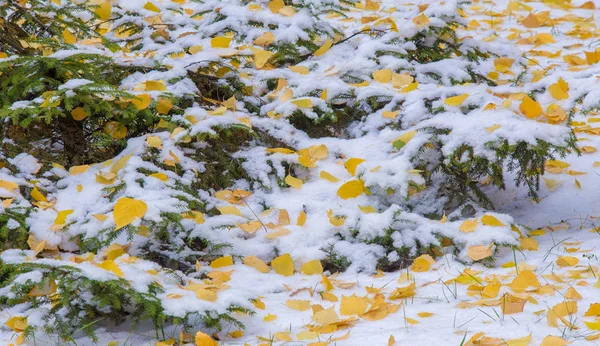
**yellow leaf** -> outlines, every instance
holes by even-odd
[[[403,88],[402,88],[401,92],[403,93],[407,93],[417,89],[419,85],[419,83],[418,82],[414,82],[409,84]]]
[[[366,311],[369,304],[369,300],[365,297],[361,297],[354,295],[350,296],[346,296],[342,295],[342,299],[340,305],[340,314],[345,315],[358,315],[362,314]]]
[[[27,328],[28,324],[27,317],[21,316],[14,316],[10,318],[9,318],[5,324],[14,331],[17,332],[22,332]]]
[[[203,46],[199,45],[194,45],[196,46],[190,46],[188,49],[189,53],[192,54],[192,55],[202,51],[203,50]]]
[[[148,1],[144,6],[143,8],[150,11],[155,12],[160,12],[160,9],[155,5],[152,2]]]
[[[564,297],[567,299],[576,300],[580,300],[583,298],[572,285],[566,292]]]
[[[166,86],[165,86],[163,81],[161,80],[148,80],[144,83],[145,85],[145,90],[148,91],[164,91],[166,90]]]
[[[300,99],[292,100],[291,103],[299,107],[300,108],[311,108],[313,107],[312,100],[307,98],[303,99]]]
[[[196,346],[218,346],[218,342],[213,340],[210,336],[200,331],[196,333],[195,338],[195,342]]]
[[[268,7],[271,12],[276,14],[277,13],[283,8],[285,4],[283,0],[273,0],[269,2]]]
[[[72,214],[74,211],[71,209],[67,210],[62,210],[59,212],[58,212],[54,222],[54,224],[61,225],[66,223],[66,219],[68,215]]]
[[[522,113],[528,118],[533,119],[537,117],[542,113],[542,109],[538,102],[532,99],[527,95],[526,94],[519,108],[521,112]]]
[[[365,160],[361,158],[349,158],[344,164],[345,167],[348,172],[353,176],[355,176],[356,170],[356,169],[361,163],[365,162]]]
[[[489,245],[491,246],[486,246],[482,245],[474,246],[469,247],[467,254],[468,257],[475,261],[477,261],[491,256],[492,254],[492,250],[493,244]]]
[[[503,226],[507,226],[495,217],[491,215],[487,214],[485,214],[481,219],[482,223],[487,226],[498,227]]]
[[[267,46],[274,42],[275,38],[273,33],[269,32],[265,32],[255,39],[253,42],[256,45],[263,46]]]
[[[255,65],[258,69],[262,69],[268,61],[275,53],[261,49],[250,47],[250,50],[253,52],[254,56],[254,61]]]
[[[288,154],[292,154],[296,151],[286,148],[266,148],[265,151],[269,153],[275,153]]]
[[[554,99],[559,100],[567,99],[569,97],[568,92],[569,88],[567,83],[561,78],[560,77],[558,83],[551,84],[548,88],[549,93],[553,96]]]
[[[355,180],[352,180],[345,183],[337,190],[337,194],[340,198],[345,199],[355,198],[359,196],[363,193],[364,187],[364,182],[359,179]]]
[[[394,140],[393,143],[394,147],[399,150],[400,149],[405,145],[417,134],[417,130],[413,130],[406,132]]]
[[[561,256],[556,260],[556,264],[562,267],[566,267],[575,266],[579,261],[579,259],[575,257],[569,256]]]
[[[210,265],[211,268],[219,268],[233,265],[233,260],[231,255],[227,255],[229,256],[224,256],[216,259],[211,262]]]
[[[505,340],[506,346],[528,346],[530,343],[532,338],[532,334],[530,333],[529,335],[521,338],[513,339]]]
[[[243,261],[243,264],[254,268],[259,271],[263,273],[267,273],[271,271],[268,265],[263,261],[257,257],[255,256],[246,256]]]
[[[554,336],[549,335],[544,338],[540,346],[565,346],[568,344],[566,340],[560,337]]]
[[[117,175],[111,172],[103,173],[105,172],[100,172],[96,174],[96,181],[101,184],[109,185],[114,183],[117,177]]]
[[[89,165],[81,165],[79,166],[74,166],[69,169],[70,176],[71,175],[76,175],[84,173],[89,169]]]
[[[554,306],[553,305],[552,311],[559,317],[563,317],[568,315],[575,314],[578,310],[578,306],[576,301],[564,301],[560,303],[559,303]]]
[[[460,231],[465,233],[474,232],[478,224],[478,220],[476,219],[472,219],[474,220],[465,220],[461,225],[459,228]]]
[[[335,226],[343,226],[345,222],[345,217],[341,217],[335,216],[334,217],[333,212],[330,208],[327,212],[330,224],[331,224]]]
[[[304,225],[306,221],[307,216],[305,211],[301,211],[299,214],[296,222],[297,226],[304,226]]]
[[[367,214],[371,213],[375,213],[378,211],[372,206],[360,206],[359,204],[359,208],[363,213]]]
[[[588,329],[593,330],[600,330],[600,320],[598,320],[596,321],[590,322],[584,321]]]
[[[374,80],[381,83],[388,83],[391,81],[392,77],[392,70],[390,69],[381,69],[381,70],[374,71],[372,75]]]
[[[303,184],[303,181],[290,175],[287,175],[284,181],[290,186],[294,188],[301,188]]]
[[[424,255],[421,255],[415,259],[410,267],[410,270],[414,272],[425,272],[429,270],[431,266],[431,265],[435,263],[435,261],[431,256],[427,254],[422,254]]]
[[[106,220],[107,218],[108,220],[108,216],[103,214],[93,214],[92,216],[98,220],[98,221],[102,221],[101,222]]]
[[[320,178],[327,180],[334,183],[339,181],[340,180],[336,177],[325,171],[321,171],[320,174]]]
[[[146,142],[150,147],[158,149],[162,149],[162,141],[160,137],[156,136],[149,136],[146,138]]]
[[[272,267],[276,273],[285,276],[289,276],[293,275],[294,271],[294,266],[292,258],[289,254],[284,254],[273,259],[271,263]]]
[[[77,107],[71,111],[71,115],[73,119],[77,121],[81,121],[85,119],[87,116],[87,114],[84,109],[80,107]]]
[[[264,321],[268,322],[273,321],[277,319],[277,316],[269,313],[270,314],[266,314],[268,315],[264,317]]]
[[[334,288],[332,284],[328,278],[323,274],[322,275],[321,282],[325,288],[326,292],[333,290]]]
[[[302,75],[306,75],[309,74],[310,71],[308,67],[304,66],[290,66],[289,69],[294,72]]]
[[[394,346],[395,342],[396,342],[394,337],[395,336],[391,335],[390,336],[388,339],[388,341],[387,346]]]
[[[160,114],[167,115],[171,109],[172,109],[173,105],[170,99],[166,98],[160,98],[157,105],[156,106],[156,111]]]
[[[118,122],[114,121],[110,121],[105,124],[104,128],[104,132],[109,135],[115,139],[122,139],[126,137],[127,133],[127,129],[125,126]]]
[[[274,339],[278,341],[284,341],[288,342],[293,341],[293,340],[290,335],[290,332],[277,332],[273,334]]]
[[[523,312],[524,306],[527,301],[526,299],[522,299],[519,297],[506,293],[501,298],[501,309],[504,314],[511,314]]]
[[[520,248],[524,250],[528,250],[537,251],[538,249],[538,243],[535,239],[531,238],[520,237]]]
[[[493,133],[496,130],[502,127],[500,126],[502,125],[496,124],[493,125],[485,128],[489,133]]]
[[[265,305],[263,301],[259,299],[257,299],[252,301],[252,304],[258,309],[264,310],[266,306]]]
[[[407,323],[408,323],[412,325],[420,324],[420,322],[419,321],[412,318],[406,317],[405,319]]]
[[[35,188],[30,192],[31,197],[36,201],[40,202],[40,201],[44,202],[48,202],[48,200],[45,195],[38,190],[37,187],[33,187]]]
[[[147,94],[139,94],[134,97],[136,98],[131,99],[131,103],[139,110],[143,110],[147,108],[149,105],[151,101],[151,95]]]
[[[116,231],[130,224],[135,220],[143,217],[147,210],[147,206],[145,202],[139,200],[123,197],[118,200],[114,207],[113,214],[116,226]]]
[[[450,97],[445,99],[444,102],[445,103],[450,106],[458,106],[460,105],[468,98],[469,94],[461,94],[461,95]]]
[[[423,13],[422,13],[416,17],[413,18],[412,21],[417,27],[422,27],[426,25],[430,22],[428,17]]]
[[[57,287],[55,281],[53,280],[48,281],[50,282],[45,282],[43,286],[42,287],[34,286],[34,287],[27,295],[27,296],[32,297],[38,297],[47,296],[53,294],[57,291]]]
[[[327,39],[325,43],[318,49],[314,52],[314,55],[318,57],[324,54],[331,48],[333,44],[331,40],[329,39]]]
[[[114,260],[122,255],[126,254],[127,253],[125,250],[124,246],[120,245],[121,244],[114,243],[106,249],[104,251],[104,256],[105,256],[107,260]]]
[[[593,316],[595,317],[600,316],[600,303],[592,303],[584,315],[586,317]]]
[[[530,270],[521,270],[517,276],[513,280],[509,286],[511,289],[517,292],[530,291],[534,291],[540,289],[540,284],[534,272]]]
[[[128,162],[132,155],[133,154],[128,154],[130,155],[125,155],[115,162],[115,164],[111,167],[110,172],[116,174],[127,165]]]
[[[304,275],[308,275],[321,274],[323,273],[323,268],[320,261],[318,260],[313,260],[306,263],[302,266],[301,271]]]
[[[241,216],[241,212],[240,211],[237,207],[233,206],[217,206],[216,209],[223,215],[234,215]]]
[[[121,277],[125,276],[119,267],[114,261],[110,260],[106,260],[98,264],[98,268],[99,267],[105,270],[113,272],[116,276]]]
[[[301,311],[305,311],[310,309],[311,305],[309,300],[295,300],[291,299],[286,301],[286,305],[291,308],[295,310]]]
[[[66,44],[73,44],[77,42],[77,38],[68,30],[66,29],[62,32],[62,36]]]
[[[0,188],[3,188],[9,191],[13,191],[17,189],[19,186],[19,185],[13,182],[4,180],[0,180]]]
[[[396,118],[396,117],[399,113],[399,111],[384,111],[383,110],[382,115],[384,118],[392,119]]]
[[[427,312],[420,312],[416,314],[420,317],[425,318],[426,318],[436,315],[435,313]]]
[[[227,48],[229,47],[233,37],[222,36],[218,36],[211,39],[211,47],[214,48]]]
[[[110,15],[111,15],[112,7],[110,1],[111,0],[105,0],[95,9],[94,10],[95,14],[97,15],[100,20],[104,21],[108,19],[109,19]]]

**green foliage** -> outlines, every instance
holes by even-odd
[[[14,208],[6,208],[0,215],[0,251],[2,251],[13,248],[24,249],[28,248],[27,244],[27,240],[29,236],[29,229],[25,221],[31,210],[31,208],[16,207]]]

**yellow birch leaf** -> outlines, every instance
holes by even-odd
[[[461,225],[459,228],[460,231],[465,233],[469,233],[475,231],[475,228],[476,230],[478,224],[478,220],[476,219],[472,219],[474,220],[465,220]]]
[[[122,139],[126,137],[127,133],[127,129],[125,126],[118,122],[114,121],[110,121],[105,124],[104,128],[104,132],[109,135],[115,139]]]
[[[139,110],[143,110],[147,108],[149,105],[151,101],[151,95],[147,94],[139,94],[134,97],[136,98],[131,99],[131,103]]]
[[[381,83],[388,83],[391,81],[392,77],[392,70],[390,69],[381,69],[381,70],[374,71],[372,75],[374,80]]]
[[[532,334],[530,333],[529,335],[521,338],[511,339],[505,341],[506,345],[507,346],[528,346],[530,343],[532,339]]]
[[[460,95],[459,95],[451,97],[445,99],[444,102],[445,103],[450,106],[458,106],[460,105],[468,98],[469,94],[462,94]]]
[[[16,332],[22,332],[27,328],[28,324],[28,322],[27,317],[21,316],[13,316],[10,318],[4,324]]]
[[[284,180],[288,185],[294,188],[301,188],[303,184],[303,181],[288,174]]]
[[[308,275],[321,274],[323,273],[323,268],[321,264],[320,260],[313,260],[306,263],[302,266],[301,271],[304,275]]]
[[[467,254],[468,257],[475,261],[477,261],[491,256],[492,254],[492,245],[490,246],[478,245],[469,247]]]
[[[336,177],[325,171],[321,171],[320,174],[320,178],[327,180],[334,183],[339,181],[340,180]]]
[[[500,126],[502,125],[496,124],[493,125],[485,128],[489,133],[493,133],[496,130],[502,127]]]
[[[348,172],[353,176],[355,176],[356,170],[356,169],[361,163],[365,162],[365,160],[361,158],[349,158],[344,164],[345,167]]]
[[[364,182],[359,179],[355,180],[352,180],[345,183],[337,190],[337,194],[340,198],[345,199],[355,198],[359,196],[363,193],[364,187]]]
[[[394,346],[396,341],[393,335],[389,335],[391,336],[388,339],[388,341],[387,346]]]
[[[114,183],[117,177],[117,175],[111,172],[103,173],[105,172],[98,172],[96,175],[96,182],[100,183],[101,184],[109,185]]]
[[[233,265],[233,259],[231,255],[227,255],[229,256],[224,256],[211,261],[210,266],[212,268],[219,268]]]
[[[66,219],[68,215],[72,214],[75,211],[71,209],[67,210],[62,210],[58,212],[56,217],[54,221],[54,224],[61,225],[66,223]]]
[[[593,316],[595,317],[600,316],[600,303],[592,303],[587,310],[584,315],[586,317]]]
[[[243,261],[243,264],[254,268],[259,271],[263,273],[267,273],[271,271],[268,265],[263,261],[257,257],[255,256],[246,256]]]
[[[13,182],[4,180],[0,180],[0,188],[3,188],[9,191],[13,191],[17,189],[19,186],[19,185]]]
[[[311,108],[313,107],[312,100],[307,98],[303,98],[305,99],[300,99],[292,100],[291,103],[299,107],[300,108]]]
[[[273,33],[271,32],[265,32],[256,38],[253,42],[256,45],[263,46],[267,46],[274,42],[275,38]]]
[[[147,210],[147,206],[145,202],[139,200],[123,197],[118,200],[114,207],[113,214],[116,226],[116,231],[130,224],[135,220],[143,217]]]
[[[365,297],[361,297],[354,295],[350,296],[346,296],[342,295],[340,306],[340,314],[345,315],[359,315],[364,313],[367,309],[369,304],[369,300]]]
[[[36,201],[40,202],[48,202],[48,200],[44,194],[39,191],[37,187],[33,187],[35,188],[30,192],[31,197]]]
[[[301,211],[299,214],[296,222],[297,226],[304,226],[305,223],[307,218],[306,213],[305,211]]]
[[[81,165],[77,166],[74,166],[69,169],[69,171],[70,175],[76,175],[84,173],[88,170],[90,166],[88,165]]]
[[[513,280],[509,286],[511,289],[517,292],[530,291],[534,291],[540,289],[540,283],[537,278],[534,272],[530,270],[521,270],[517,276]]]
[[[87,116],[87,114],[84,109],[80,107],[77,107],[71,111],[71,115],[73,119],[77,121],[81,121],[85,119]]]
[[[113,273],[117,276],[119,277],[123,277],[124,275],[120,268],[119,267],[114,261],[110,260],[106,260],[96,265],[99,267],[105,270],[109,271]]]
[[[268,315],[267,313],[267,317],[266,315],[263,320],[267,322],[273,321],[277,319],[277,316],[273,314],[269,313]]]
[[[145,90],[148,91],[164,91],[166,90],[166,86],[165,86],[163,81],[161,80],[147,80],[144,84],[145,86]]]
[[[331,224],[335,226],[343,226],[345,222],[345,217],[341,217],[335,216],[334,217],[333,212],[330,208],[327,212],[330,224]]]
[[[410,267],[410,270],[414,272],[427,272],[435,261],[431,256],[427,254],[422,254],[424,255],[421,255],[415,259]]]
[[[303,75],[305,75],[309,74],[310,71],[308,67],[304,66],[290,66],[289,69],[293,72]]]
[[[383,110],[382,115],[384,118],[392,119],[396,118],[396,117],[399,113],[399,111],[384,111]]]
[[[505,224],[500,221],[500,220],[493,216],[488,214],[485,214],[481,219],[482,223],[487,226],[498,227],[502,226],[506,226]]]
[[[556,260],[556,264],[562,267],[568,267],[575,266],[579,261],[579,259],[575,257],[571,256],[561,256]]]
[[[291,299],[286,301],[286,305],[291,308],[298,311],[306,311],[310,309],[311,307],[311,302],[308,300],[297,300]]]
[[[290,254],[284,254],[275,258],[271,261],[271,265],[276,273],[285,276],[292,276],[294,272],[294,266],[292,258]]]
[[[372,213],[376,213],[378,211],[372,206],[360,206],[359,204],[359,208],[363,213],[368,214]]]
[[[144,6],[143,8],[150,11],[155,12],[160,12],[160,9],[155,5],[152,2],[148,1]]]
[[[324,54],[331,48],[333,44],[331,40],[329,39],[327,39],[325,43],[318,49],[314,52],[314,55],[318,57]]]
[[[158,149],[162,149],[162,141],[160,137],[156,136],[149,136],[146,138],[146,142],[150,147]]]
[[[268,61],[275,53],[261,49],[254,48],[250,48],[254,54],[254,60],[255,66],[259,69],[261,69],[265,66]]]
[[[421,323],[417,320],[412,318],[406,317],[405,319],[407,323],[411,324],[412,325],[420,324]]]
[[[538,102],[532,99],[527,95],[525,95],[525,96],[519,107],[520,110],[522,114],[523,114],[528,118],[533,119],[537,118],[541,113],[542,115],[542,109]]]
[[[425,26],[430,23],[429,18],[423,13],[422,13],[416,17],[413,18],[412,21],[417,27],[421,27]]]
[[[269,153],[276,153],[287,154],[291,154],[295,153],[295,151],[287,148],[266,148],[265,151]]]
[[[156,106],[156,111],[160,114],[167,115],[171,109],[172,109],[173,105],[170,99],[166,98],[160,98],[157,105]]]
[[[328,278],[323,274],[322,273],[321,281],[322,283],[325,288],[326,292],[333,290],[334,288],[332,284]]]
[[[273,334],[274,339],[278,341],[284,341],[288,342],[293,341],[293,340],[290,335],[290,332],[277,332]]]
[[[195,342],[196,346],[218,346],[218,342],[213,340],[210,336],[200,331],[196,333],[195,338]]]
[[[538,243],[535,239],[531,238],[520,237],[520,248],[524,250],[538,251]]]
[[[568,98],[569,97],[568,92],[568,84],[561,79],[560,77],[559,82],[550,85],[548,88],[549,93],[551,94],[554,99],[559,100],[563,100]]]
[[[192,54],[192,55],[197,53],[203,51],[203,46],[199,45],[194,45],[196,46],[190,46],[188,49],[189,53]]]
[[[104,0],[98,7],[94,9],[95,14],[97,15],[100,20],[104,21],[110,18],[112,7],[110,1],[111,0]]]
[[[240,211],[237,207],[233,206],[217,206],[216,209],[223,215],[234,215],[241,216],[241,212]]]
[[[562,338],[557,336],[553,336],[549,335],[544,338],[540,346],[565,346],[568,344],[566,340]]]
[[[283,0],[273,0],[269,2],[268,7],[271,12],[276,14],[283,8],[285,4]]]
[[[62,36],[66,44],[74,44],[77,42],[77,38],[68,30],[66,29],[62,32]]]

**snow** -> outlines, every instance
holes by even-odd
[[[586,337],[594,334],[581,321],[592,321],[582,315],[597,296],[596,278],[598,233],[593,231],[598,224],[597,153],[569,154],[564,160],[583,175],[545,173],[538,204],[528,197],[526,188],[513,185],[514,173],[506,173],[507,190],[483,187],[498,209],[490,212],[477,207],[470,218],[452,210],[444,221],[421,216],[438,212],[447,200],[427,191],[411,196],[412,184],[425,184],[425,177],[416,170],[415,156],[434,139],[441,144],[440,152],[447,157],[464,144],[472,146],[474,155],[496,160],[494,146],[506,140],[510,146],[522,141],[534,146],[539,140],[562,146],[572,133],[566,122],[555,124],[525,118],[519,108],[524,93],[533,93],[544,109],[553,102],[566,110],[577,108],[572,121],[595,127],[590,118],[598,105],[598,64],[577,71],[561,60],[535,55],[536,64],[529,64],[530,49],[563,50],[563,55],[579,53],[585,47],[566,48],[575,42],[565,32],[574,28],[567,20],[531,32],[553,32],[557,42],[539,47],[515,43],[508,36],[524,27],[517,20],[529,13],[518,9],[518,16],[503,16],[502,26],[458,30],[464,53],[473,48],[516,59],[510,73],[500,74],[497,86],[470,82],[470,71],[486,76],[495,71],[494,56],[480,62],[459,58],[421,64],[378,51],[405,54],[417,47],[407,40],[420,30],[412,20],[420,13],[416,5],[403,1],[382,0],[381,5],[399,28],[379,36],[359,35],[299,64],[311,70],[306,76],[286,68],[256,69],[251,59],[241,59],[239,71],[252,93],[219,115],[195,103],[171,119],[183,128],[178,134],[156,131],[163,148],[150,150],[146,136],[130,139],[125,150],[110,161],[90,165],[84,173],[74,175],[57,166],[41,179],[35,175],[43,165],[27,152],[7,159],[19,172],[0,167],[0,181],[43,187],[53,207],[34,209],[26,220],[32,235],[49,250],[60,249],[61,258],[41,258],[32,250],[6,250],[0,256],[5,263],[31,263],[78,268],[81,276],[100,281],[119,280],[118,274],[101,268],[108,245],[103,244],[89,260],[76,257],[82,242],[93,238],[108,239],[116,223],[113,212],[117,198],[126,197],[144,201],[148,211],[130,225],[150,227],[150,235],[119,233],[109,243],[128,246],[127,253],[114,260],[133,290],[144,293],[156,282],[165,291],[159,295],[166,313],[176,317],[208,310],[223,311],[233,304],[257,311],[256,316],[236,315],[247,327],[240,340],[228,336],[229,329],[217,333],[225,344],[259,344],[258,338],[289,330],[293,336],[307,329],[314,311],[294,311],[284,304],[289,299],[305,299],[326,309],[340,306],[315,292],[326,290],[320,275],[299,274],[304,262],[326,259],[326,247],[350,261],[347,271],[331,278],[350,284],[333,289],[335,296],[366,295],[373,286],[388,298],[393,290],[415,281],[417,295],[394,302],[403,304],[398,311],[379,321],[357,320],[349,330],[350,338],[334,342],[338,345],[386,344],[391,335],[402,345],[460,344],[478,331],[506,340],[532,335],[532,345],[540,345],[546,335],[560,336],[576,345],[588,345]],[[150,39],[151,27],[139,17],[124,16],[121,21],[132,19],[143,25],[142,47],[155,53],[152,58],[107,52],[101,47],[81,47],[81,51],[108,53],[120,62],[149,66],[153,60],[171,66],[167,71],[133,72],[121,85],[122,90],[159,97],[162,91],[145,91],[139,86],[150,80],[163,81],[171,95],[186,97],[199,92],[186,74],[232,54],[251,52],[245,47],[265,31],[247,24],[250,20],[270,24],[277,43],[292,43],[310,39],[306,29],[319,27],[322,41],[340,31],[345,38],[361,30],[363,11],[348,11],[349,20],[327,16],[317,8],[337,1],[309,0],[310,5],[290,18],[266,10],[254,11],[242,1],[212,1],[185,3],[195,13],[209,11],[199,20],[180,13],[178,2],[155,2],[163,14],[161,21],[175,24],[170,43],[164,46]],[[213,150],[205,140],[185,149],[178,145],[192,135],[216,136],[219,128],[249,125],[258,133],[264,133],[294,153],[269,153],[258,138],[232,155],[250,177],[230,187],[253,192],[237,204],[216,197],[216,191],[195,188],[211,163],[198,160],[197,152]],[[558,293],[550,295],[533,292],[522,313],[504,316],[499,305],[460,308],[456,305],[476,304],[480,297],[469,286],[452,282],[466,270],[489,284],[498,279],[502,284],[498,297],[510,292],[511,279],[528,265],[543,284],[554,284]],[[184,285],[156,263],[142,258],[148,248],[179,262],[208,255],[205,250],[188,246],[190,238],[227,246],[212,255],[234,255],[234,266],[218,269],[230,277],[218,290],[216,302],[200,299],[189,287],[206,284],[203,275],[215,272],[205,260],[197,271],[175,273]],[[313,120],[334,109],[318,95],[326,88],[328,101],[354,92],[353,102],[365,104],[373,97],[391,101],[382,109],[355,120],[337,137],[314,138],[293,126],[290,120],[298,112]],[[449,238],[457,247],[440,247],[443,251],[429,271],[378,273],[375,267],[381,258],[409,263],[421,248],[439,247],[441,238]],[[573,286],[581,295],[578,312],[572,316],[579,329],[550,327],[544,311],[564,301],[564,293]],[[145,323],[133,332],[124,327],[99,326],[100,345],[119,340],[141,345],[156,345],[153,328]],[[185,219],[168,229],[169,241],[182,247],[180,251],[165,250],[153,235],[168,212],[179,215],[190,209],[188,200],[204,207],[204,222]],[[262,273],[242,263],[244,256],[256,256],[268,263],[280,254],[291,254],[297,274],[287,277],[272,272]],[[372,72],[385,68],[410,73],[420,85],[410,93],[373,79]],[[500,0],[465,5],[466,18],[456,18],[463,23],[490,20],[489,11],[504,11],[510,1]],[[444,26],[446,17],[454,17],[458,1],[416,2],[430,5],[423,11],[432,26]],[[46,308],[33,309],[26,302],[1,311],[0,324],[15,315],[27,315],[30,325],[43,325]],[[122,187],[116,199],[107,197],[105,184],[98,182],[97,174],[110,172],[121,159],[127,162],[114,173]],[[371,191],[352,199],[341,199],[335,193],[344,183],[360,178]],[[329,153],[312,167],[302,167],[299,150],[325,144]],[[551,10],[551,18],[573,15],[589,17],[590,10],[555,8],[544,2],[526,2],[536,11]],[[468,251],[473,246],[488,246],[496,251],[490,266],[471,261]],[[479,219],[490,214],[505,225],[498,227],[480,223],[472,233],[459,231],[465,219]],[[561,77],[569,84],[568,100],[556,100],[545,90]],[[211,48],[211,38],[229,31],[242,32],[227,49]],[[146,1],[118,1],[120,14],[132,11],[151,17],[157,13],[142,9]],[[544,233],[533,237],[538,243],[538,251],[519,250],[519,231],[525,236],[540,228]],[[13,296],[10,287],[43,278],[39,270],[18,276],[0,295]],[[0,187],[1,198],[15,198],[12,207],[32,206],[20,192]],[[418,133],[399,151],[391,145],[398,137],[415,129]],[[556,266],[558,256],[575,256],[581,262],[574,268]],[[599,147],[600,139],[581,130],[578,144]],[[286,79],[288,86],[268,94],[266,80]],[[370,241],[389,235],[394,248],[407,250],[407,255]],[[470,94],[461,106],[447,106],[443,99],[462,94]],[[60,231],[53,230],[60,211],[72,210]],[[170,55],[199,44],[204,49],[177,59]],[[305,182],[299,190],[282,183],[289,174]],[[58,89],[76,89],[91,82],[75,78]],[[7,328],[0,330],[0,342],[14,343],[15,334]],[[245,232],[239,225],[258,220],[262,226],[254,233]],[[344,165],[349,158],[364,159],[353,174]],[[241,215],[216,213],[214,207],[236,207]],[[293,100],[309,98],[315,108],[299,108]],[[52,345],[52,336],[39,335],[35,345]],[[327,212],[346,218],[343,225],[334,226]],[[31,107],[41,99],[12,104],[12,109]],[[249,299],[261,299],[268,308],[258,310]],[[383,118],[383,111],[399,110],[396,119]],[[51,56],[60,59],[72,55],[73,51],[58,51]],[[533,71],[543,68],[546,75],[533,82]],[[323,171],[339,179],[336,183],[320,178]],[[144,171],[166,174],[166,181],[147,175]],[[77,345],[91,345],[93,341],[78,335]],[[167,335],[178,336],[178,326],[167,326]],[[368,86],[350,85],[350,77],[366,82]],[[284,211],[289,214],[290,224],[279,224]],[[280,100],[286,89],[293,92],[291,100]],[[166,161],[179,160],[176,171],[169,168]],[[449,133],[436,136],[430,129],[447,129]],[[297,223],[300,213],[306,212],[306,224]],[[435,161],[438,154],[427,153],[424,160]],[[262,320],[268,314],[278,315],[274,322]],[[10,230],[20,225],[11,219],[6,225]],[[432,317],[420,318],[418,312],[434,312]],[[361,211],[364,206],[374,207],[374,214]],[[253,113],[245,107],[251,103],[260,111]],[[510,81],[523,72],[523,82]],[[274,237],[283,228],[291,234]],[[341,329],[332,335],[337,338],[347,332]],[[438,172],[431,175],[434,182],[442,178]],[[406,317],[419,320],[418,324],[407,323]],[[487,42],[492,32],[500,37]],[[434,115],[428,108],[444,110]],[[483,109],[488,104],[496,105],[496,109]],[[591,43],[590,37],[576,42]],[[214,22],[222,14],[228,19]],[[401,280],[407,272],[411,280]]]

